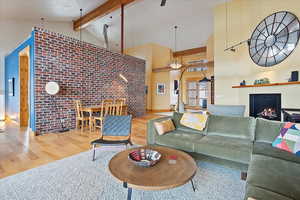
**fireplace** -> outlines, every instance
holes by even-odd
[[[265,118],[265,119],[281,121],[281,94],[250,94],[250,107],[250,111],[249,115],[253,117]]]

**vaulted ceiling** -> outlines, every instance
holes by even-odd
[[[216,4],[224,2],[226,0],[167,0],[166,6],[160,7],[161,0],[138,0],[138,1],[125,7],[125,48],[148,43],[155,43],[174,48],[174,25],[178,26],[178,50],[193,48],[205,45],[208,38],[213,33],[213,8]],[[43,16],[48,21],[71,21],[79,18],[79,9],[83,7],[84,14],[104,3],[107,0],[15,0],[0,0],[0,17],[4,19],[17,19],[28,20],[39,19]],[[111,48],[119,48],[120,42],[120,9],[100,19],[93,22],[86,28],[95,36],[103,40],[103,24],[109,24],[108,35]]]

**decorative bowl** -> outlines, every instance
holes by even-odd
[[[161,154],[158,152],[154,150],[148,149],[138,149],[129,153],[128,158],[131,162],[138,166],[143,167],[151,167],[155,165],[160,159],[161,158]]]

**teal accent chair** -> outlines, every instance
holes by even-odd
[[[95,159],[95,149],[97,145],[115,145],[124,144],[127,146],[128,144],[132,145],[131,140],[131,131],[132,117],[131,115],[121,116],[109,116],[109,115],[105,117],[103,126],[103,130],[100,138],[91,142],[91,144],[93,148],[93,162]]]

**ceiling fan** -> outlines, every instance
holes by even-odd
[[[161,3],[161,5],[162,7],[166,5],[166,0],[162,0]]]

